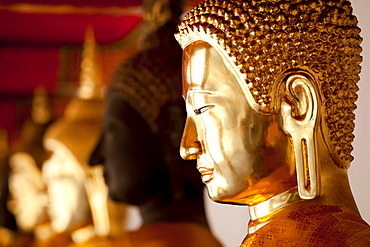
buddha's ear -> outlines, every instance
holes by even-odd
[[[282,129],[291,139],[294,147],[294,151],[299,195],[303,199],[312,199],[318,196],[320,192],[320,179],[317,159],[316,156],[316,148],[314,136],[314,131],[317,121],[318,99],[313,80],[308,76],[301,74],[289,75],[284,81],[283,90],[281,93],[285,96],[281,100],[281,107],[279,113],[282,120]]]

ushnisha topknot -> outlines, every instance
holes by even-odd
[[[347,165],[337,165],[348,168],[349,162],[353,160],[351,156],[355,114],[356,105],[360,67],[362,61],[360,45],[362,41],[357,19],[352,13],[350,1],[340,0],[237,0],[206,0],[186,14],[184,21],[179,26],[179,32],[175,35],[182,48],[199,39],[210,43],[215,42],[225,50],[232,61],[243,76],[254,99],[265,113],[277,111],[277,106],[274,97],[273,89],[279,78],[289,71],[306,71],[314,77],[318,84],[322,104],[325,109],[325,121],[328,127],[335,152]]]

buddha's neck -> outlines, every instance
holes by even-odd
[[[278,213],[282,210],[281,209],[293,203],[300,201],[301,199],[299,196],[297,187],[281,193],[263,202],[253,206],[249,206],[250,219],[251,219],[248,225],[248,230],[249,234],[253,233],[268,223],[272,220],[278,217],[282,213]]]

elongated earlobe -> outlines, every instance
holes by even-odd
[[[283,121],[283,131],[292,138],[294,149],[296,168],[299,195],[303,199],[312,199],[316,197],[320,194],[320,179],[318,165],[316,157],[316,148],[315,144],[314,133],[317,117],[318,103],[315,88],[310,80],[306,77],[302,75],[291,75],[286,81],[286,100],[281,103],[281,113]]]

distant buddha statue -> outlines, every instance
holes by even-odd
[[[47,128],[50,124],[52,120],[52,116],[47,94],[46,90],[42,88],[37,88],[34,93],[33,103],[32,101],[31,119],[27,120],[22,126],[19,143],[13,150],[9,160],[10,166],[9,186],[11,198],[8,203],[11,210],[15,216],[17,224],[22,232],[33,233],[36,227],[49,221],[47,214],[47,206],[48,200],[46,192],[46,186],[42,178],[41,168],[43,163],[47,157],[47,153],[42,144],[42,139]]]
[[[101,127],[101,118],[103,110],[103,101],[101,95],[101,76],[96,44],[92,30],[88,29],[86,33],[81,69],[80,86],[75,97],[67,105],[63,116],[50,126],[44,137],[45,148],[51,152],[51,157],[43,163],[43,177],[46,182],[50,199],[49,210],[52,228],[55,232],[68,234],[73,242],[77,244],[95,240],[100,237],[107,237],[110,233],[110,226],[107,197],[107,189],[103,179],[102,167],[91,168],[86,164],[89,156],[98,140]],[[125,215],[123,209],[121,215]]]
[[[356,104],[361,57],[361,39],[356,17],[352,15],[351,3],[343,0],[300,0],[294,1],[272,0],[206,0],[187,14],[180,26],[176,37],[184,50],[183,59],[183,96],[186,102],[187,118],[182,139],[180,152],[183,159],[192,160],[197,159],[197,167],[211,199],[217,202],[244,205],[248,205],[251,218],[248,228],[249,233],[240,246],[370,246],[370,229],[368,224],[361,218],[352,194],[347,175],[347,169],[353,159],[351,155]]]
[[[114,242],[113,246],[164,247],[175,246],[179,247],[198,246],[221,246],[217,239],[211,234],[206,218],[203,199],[203,190],[204,186],[199,179],[195,167],[187,164],[177,154],[182,130],[185,118],[185,110],[181,95],[181,48],[174,39],[174,35],[182,9],[182,1],[144,1],[143,3],[147,26],[151,30],[146,35],[141,46],[143,50],[122,64],[112,76],[106,98],[106,105],[103,120],[103,133],[100,141],[90,159],[90,165],[103,164],[105,171],[105,177],[109,190],[109,196],[114,200],[138,206],[143,222],[141,228],[123,235]]]

